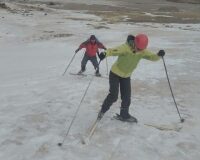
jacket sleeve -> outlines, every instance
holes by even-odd
[[[111,56],[120,56],[125,55],[126,51],[125,47],[122,45],[119,46],[114,48],[108,49],[106,51],[106,57]]]
[[[85,41],[84,42],[80,44],[79,49],[79,50],[83,48],[86,48],[89,41],[89,40]]]
[[[142,51],[143,53],[141,54],[143,54],[142,58],[145,59],[152,61],[156,61],[160,59],[161,58],[157,55],[147,50]]]
[[[79,49],[86,48],[86,44],[85,43],[81,43],[83,44],[80,44]]]

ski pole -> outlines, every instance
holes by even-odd
[[[107,57],[106,59],[106,64],[107,74],[108,76],[108,66]]]
[[[75,119],[77,115],[81,105],[83,101],[90,86],[94,78],[94,76],[92,76],[91,80],[89,82],[87,87],[81,100],[79,104],[78,108],[77,108],[73,118],[69,126],[66,134],[65,137],[64,137],[62,142],[58,143],[58,146],[62,146],[65,141],[65,140],[67,137],[72,126]],[[100,63],[102,61],[99,61],[99,65]]]
[[[62,146],[65,140],[68,135],[70,130],[77,115],[81,105],[85,97],[89,87],[90,87],[90,85],[93,80],[93,79],[92,77],[87,87],[81,100],[79,104],[78,108],[77,108],[73,118],[69,126],[66,134],[65,137],[64,137],[62,142],[57,144],[59,145],[57,146]]]
[[[72,58],[68,65],[67,66],[63,74],[61,75],[65,76],[64,75],[68,69],[72,62],[75,57],[76,53],[75,53]]]
[[[168,81],[169,86],[173,100],[174,100],[174,103],[177,110],[178,114],[180,118],[181,123],[185,122],[184,121],[184,120],[181,116],[179,110],[177,106],[177,103],[176,103],[174,95],[172,89],[169,78],[166,65],[165,62],[163,55],[162,58],[165,70],[167,79]]]

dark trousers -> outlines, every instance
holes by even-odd
[[[99,65],[97,59],[97,57],[96,56],[92,57],[90,57],[87,55],[85,53],[81,63],[81,70],[84,71],[85,71],[86,67],[86,65],[89,59],[91,61],[93,65],[95,70],[97,71],[95,72],[99,72]]]
[[[101,111],[104,113],[108,110],[113,103],[117,101],[118,97],[119,88],[120,86],[121,100],[122,100],[121,105],[121,109],[125,109],[128,114],[129,107],[131,102],[131,84],[130,77],[126,78],[119,77],[119,76],[110,71],[109,78],[109,83],[110,87],[109,89],[109,93],[105,99],[103,103]]]

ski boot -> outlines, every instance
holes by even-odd
[[[83,74],[83,71],[81,70],[76,74],[80,75]]]
[[[76,74],[81,75],[83,74],[84,71],[85,73],[86,68],[83,66],[81,66],[81,70]]]
[[[117,114],[113,117],[116,119],[124,122],[137,123],[138,122],[136,118],[129,114],[129,116],[127,117],[122,117],[121,115]]]
[[[86,70],[84,68],[80,68],[82,69],[76,74],[81,75],[83,75],[83,72]]]
[[[104,113],[100,110],[97,117],[97,120],[101,120],[104,115]]]
[[[98,70],[95,72],[95,76],[100,77],[101,75]]]
[[[121,107],[120,111],[120,115],[118,114],[116,114],[116,119],[126,122],[137,123],[137,119],[131,115],[129,113],[129,107]]]

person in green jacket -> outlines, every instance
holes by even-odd
[[[136,122],[137,124],[137,119],[131,115],[129,113],[129,108],[131,101],[131,81],[130,79],[131,75],[141,59],[145,59],[153,61],[156,61],[160,59],[160,56],[164,56],[165,54],[164,50],[160,50],[157,54],[155,54],[151,52],[146,49],[148,44],[148,37],[144,34],[139,34],[135,36],[131,35],[128,36],[127,39],[126,43],[121,45],[115,48],[109,49],[108,48],[105,52],[101,52],[99,55],[100,60],[102,60],[106,57],[111,56],[118,56],[118,58],[114,64],[112,65],[111,70],[109,76],[109,93],[105,99],[102,105],[98,115],[98,119],[100,120],[103,116],[105,112],[109,110],[112,104],[117,101],[118,97],[119,87],[120,87],[121,98],[122,102],[121,103],[120,114],[117,114],[116,118],[123,121],[132,122]]]

